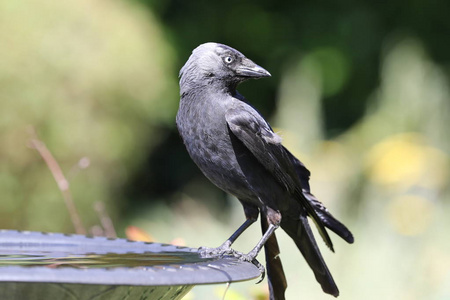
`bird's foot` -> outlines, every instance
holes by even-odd
[[[230,247],[232,245],[227,241],[217,248],[201,247],[198,250],[198,252],[202,258],[211,258],[218,257],[229,256],[237,258],[242,261],[250,262],[256,266],[260,270],[261,274],[261,279],[257,283],[257,284],[261,282],[265,277],[265,269],[263,265],[256,259],[257,253],[258,252],[252,251],[246,254],[241,252],[236,251]]]
[[[230,247],[230,243],[226,242],[217,248],[201,247],[198,250],[198,252],[202,258],[210,258],[228,256],[235,256],[236,251],[234,250]]]
[[[243,261],[250,262],[253,264],[260,270],[261,276],[260,280],[255,284],[258,284],[263,281],[264,277],[265,279],[265,274],[266,274],[264,266],[256,259],[256,254],[252,251],[246,254],[240,252],[234,251],[233,256]]]

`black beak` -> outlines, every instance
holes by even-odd
[[[255,78],[270,77],[271,75],[268,71],[256,64],[252,61],[250,59],[244,58],[241,62],[241,63],[236,69],[236,74],[240,76],[252,78]]]

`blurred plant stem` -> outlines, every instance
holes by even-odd
[[[114,225],[106,210],[104,202],[98,201],[94,203],[94,208],[100,220],[102,226],[104,230],[104,234],[103,235],[109,238],[117,238],[117,235],[115,230]]]
[[[32,126],[30,132],[32,138],[30,139],[31,147],[37,150],[45,162],[48,168],[52,174],[56,182],[58,187],[61,192],[70,217],[76,233],[79,234],[86,234],[86,231],[83,225],[76,208],[69,188],[69,183],[63,173],[61,168],[56,160],[43,141],[39,140],[39,139],[35,130]]]

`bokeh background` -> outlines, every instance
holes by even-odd
[[[178,241],[192,247],[220,245],[244,219],[240,203],[211,185],[190,160],[177,134],[174,120],[178,104],[178,71],[196,46],[207,41],[221,42],[236,48],[272,73],[272,78],[244,83],[239,90],[271,123],[286,144],[312,171],[312,188],[316,196],[354,232],[356,244],[348,245],[334,237],[335,255],[322,246],[323,253],[341,291],[340,299],[450,299],[450,191],[449,187],[450,113],[450,2],[445,0],[419,1],[254,1],[106,0],[26,1],[2,0],[0,8],[0,228],[74,233],[64,200],[70,192],[85,228],[92,233],[102,234],[102,216],[108,214],[119,236],[124,237],[137,227],[158,242]],[[331,299],[323,294],[312,273],[288,237],[280,231],[281,256],[288,278],[287,299]],[[267,298],[266,283],[247,282],[231,285],[225,299],[263,299]],[[56,184],[49,166],[34,146],[37,139],[50,151],[68,182]],[[226,286],[196,287],[186,299],[221,299]],[[235,249],[247,252],[260,238],[259,225],[255,225],[235,245]]]

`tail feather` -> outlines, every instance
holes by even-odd
[[[351,232],[347,228],[346,226],[333,217],[326,207],[318,200],[316,199],[314,195],[304,190],[303,189],[303,194],[308,201],[312,203],[313,206],[316,213],[325,226],[331,230],[343,239],[349,243],[354,243],[354,238]]]
[[[349,230],[341,223],[334,218],[325,207],[310,191],[309,179],[311,173],[300,160],[299,160],[286,149],[285,149],[300,181],[302,190],[302,195],[311,205],[313,207],[314,213],[309,212],[309,214],[315,222],[318,229],[327,246],[333,251],[333,246],[329,237],[324,230],[323,226],[327,227],[349,243],[353,243],[353,236]]]
[[[267,274],[270,296],[269,300],[285,300],[285,291],[287,287],[287,283],[284,272],[280,257],[279,256],[280,252],[278,244],[275,233],[273,233],[268,240],[265,245],[265,253]],[[268,227],[267,217],[266,219],[263,215],[261,218],[261,226],[263,233],[267,231]]]
[[[290,219],[292,220],[282,220],[281,226],[288,234],[292,238],[304,257],[310,267],[313,271],[316,279],[320,284],[323,291],[336,297],[339,295],[339,291],[329,270],[325,263],[315,240],[307,219],[307,215],[304,211],[300,216],[298,220]]]

